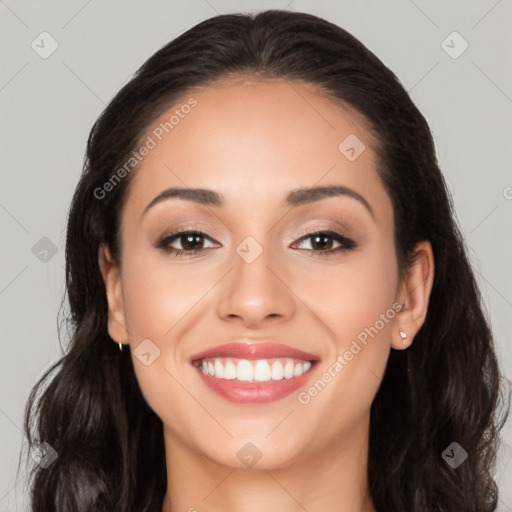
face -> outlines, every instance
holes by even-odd
[[[263,454],[258,468],[276,468],[334,450],[363,432],[399,326],[399,283],[393,235],[393,212],[391,202],[379,178],[370,135],[354,115],[318,94],[308,85],[275,81],[271,82],[229,82],[184,98],[161,116],[147,134],[155,143],[132,177],[122,218],[120,267],[114,264],[105,272],[109,303],[109,332],[114,340],[129,344],[136,375],[146,401],[163,421],[166,443],[221,464],[241,467],[244,455]],[[171,128],[161,129],[178,108]]]

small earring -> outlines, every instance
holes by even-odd
[[[405,345],[408,344],[407,337],[406,333],[403,331],[399,331],[399,333],[403,341],[404,346]]]
[[[123,344],[120,342],[118,343],[120,351],[122,352],[123,348]]]

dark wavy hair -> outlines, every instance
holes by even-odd
[[[509,393],[504,391],[490,326],[455,216],[451,199],[437,161],[433,140],[427,123],[393,72],[351,34],[326,20],[304,13],[271,10],[252,15],[234,14],[217,16],[197,24],[153,54],[111,101],[91,128],[83,172],[73,197],[68,218],[66,248],[66,288],[70,309],[66,319],[68,344],[62,356],[36,383],[26,405],[24,426],[31,450],[44,440],[59,454],[47,468],[34,464],[29,478],[31,506],[34,512],[161,512],[167,481],[162,421],[144,400],[136,379],[129,351],[120,352],[107,333],[107,300],[98,262],[99,244],[106,243],[115,260],[119,262],[120,218],[127,188],[136,169],[100,201],[93,194],[128,160],[155,120],[185,94],[234,78],[279,79],[313,85],[318,92],[358,114],[375,140],[374,147],[378,162],[378,173],[393,205],[396,257],[402,278],[413,260],[415,243],[427,239],[433,246],[435,275],[426,319],[409,350],[391,350],[385,374],[371,407],[368,477],[372,500],[378,512],[490,512],[496,509],[499,494],[494,475],[501,428],[509,413]],[[442,453],[454,440],[468,452],[468,459],[455,470],[443,460]]]

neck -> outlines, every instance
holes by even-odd
[[[170,432],[164,428],[168,482],[162,512],[209,512],[242,510],[246,512],[259,512],[263,510],[280,510],[284,512],[298,512],[323,510],[321,512],[375,512],[368,490],[367,475],[368,441],[368,418],[365,419],[366,428],[356,428],[349,436],[345,435],[307,458],[299,455],[288,465],[278,468],[265,468],[262,459],[253,467],[249,469],[220,465],[186,446]]]

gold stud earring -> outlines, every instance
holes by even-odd
[[[122,352],[123,348],[123,344],[120,342],[118,343],[120,351]]]

